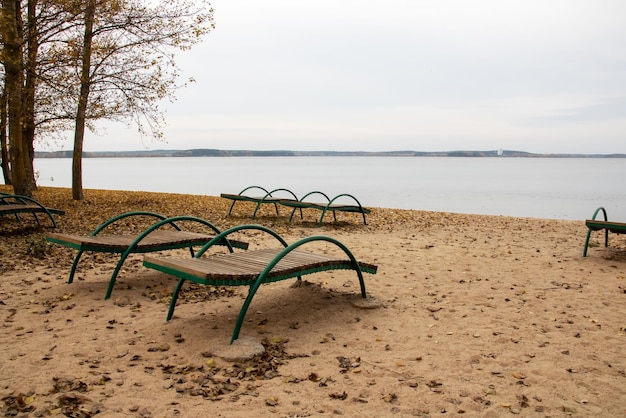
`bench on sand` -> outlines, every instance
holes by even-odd
[[[279,215],[278,204],[284,201],[291,201],[289,200],[297,201],[298,199],[296,195],[291,191],[284,188],[280,188],[269,191],[262,187],[258,186],[250,186],[243,189],[239,194],[231,194],[223,193],[219,196],[233,201],[228,212],[229,217],[237,201],[254,203],[256,205],[252,217],[253,221],[254,220],[259,209],[263,204],[273,204],[277,215]],[[257,189],[263,191],[263,194],[256,196],[245,195],[244,192]],[[288,194],[293,197],[293,199],[289,198],[275,196],[279,193],[284,194]]]
[[[189,216],[181,216],[168,218],[163,215],[151,212],[137,211],[121,214],[109,219],[99,226],[88,236],[53,233],[47,234],[46,240],[50,242],[78,250],[69,273],[68,283],[72,283],[76,268],[81,257],[84,252],[120,253],[120,258],[111,276],[105,299],[110,298],[117,276],[124,262],[130,254],[151,252],[184,248],[188,248],[193,256],[193,246],[199,247],[209,242],[225,246],[231,251],[235,248],[247,249],[248,244],[238,241],[228,240],[224,238],[217,241],[212,241],[216,234],[221,233],[219,229],[206,220]],[[151,226],[139,233],[112,233],[119,225],[134,224],[140,217],[157,220]],[[193,232],[184,230],[178,225],[183,223],[199,225],[210,232],[209,234]]]
[[[595,231],[605,230],[604,242],[604,246],[608,248],[608,236],[609,232],[617,234],[626,234],[626,223],[616,222],[609,222],[605,208],[599,207],[594,213],[591,219],[586,220],[585,223],[588,229],[583,254],[584,258],[587,254],[591,233]],[[596,216],[602,212],[604,220],[596,220]]]
[[[239,333],[248,308],[254,296],[261,284],[294,278],[301,280],[301,276],[323,271],[345,269],[356,271],[359,280],[362,299],[367,298],[362,272],[373,274],[377,272],[377,266],[368,263],[358,262],[346,246],[333,238],[324,236],[312,236],[304,238],[290,245],[274,231],[259,225],[240,225],[216,235],[214,239],[198,250],[193,258],[180,258],[153,256],[144,256],[143,266],[177,277],[179,281],[172,295],[167,317],[168,321],[172,318],[178,296],[183,284],[188,280],[199,284],[217,286],[249,286],[248,294],[240,310],[232,335],[231,344],[239,338]],[[278,240],[280,245],[274,248],[224,254],[213,254],[202,258],[203,253],[214,244],[219,242],[232,233],[244,230],[258,230],[266,232]],[[324,242],[339,248],[344,253],[340,256],[332,256],[325,253],[316,253],[303,250],[301,247],[312,242]]]
[[[318,226],[320,226],[326,213],[330,211],[333,213],[334,221],[337,222],[336,212],[342,212],[361,213],[363,218],[363,222],[366,226],[366,217],[365,215],[370,213],[369,209],[363,207],[357,199],[353,195],[347,194],[340,194],[331,199],[325,193],[318,191],[315,191],[308,193],[299,200],[295,201],[291,200],[281,200],[280,203],[285,206],[292,207],[293,210],[289,219],[290,223],[297,209],[300,209],[301,218],[303,217],[302,213],[302,209],[315,209],[321,211],[321,215],[318,222]],[[305,199],[314,195],[320,195],[324,197],[326,201],[325,203],[318,203],[306,201]],[[345,203],[345,198],[351,199],[355,203]],[[342,200],[341,203],[337,201]]]
[[[337,220],[336,212],[341,212],[360,213],[363,218],[363,223],[366,224],[366,214],[370,214],[370,210],[362,206],[360,202],[352,195],[344,193],[336,196],[331,199],[328,195],[320,191],[313,191],[308,193],[299,199],[290,189],[280,188],[269,191],[262,187],[258,186],[249,186],[243,190],[238,194],[231,194],[223,193],[219,196],[233,201],[227,214],[230,216],[237,201],[255,203],[255,208],[252,217],[253,220],[262,204],[272,204],[275,206],[276,214],[279,215],[278,205],[286,206],[293,209],[288,222],[292,222],[295,211],[299,209],[301,218],[303,219],[303,209],[313,209],[321,211],[321,215],[318,222],[319,227],[322,223],[327,212],[332,212],[335,223]],[[264,194],[257,196],[250,196],[244,193],[255,189],[261,190]],[[307,201],[306,199],[316,195],[324,198],[322,203]],[[277,193],[288,194],[288,198],[278,196]]]
[[[38,225],[41,225],[37,214],[44,214],[49,218],[54,228],[56,228],[56,222],[53,215],[65,215],[64,211],[47,207],[31,197],[21,195],[0,193],[0,217],[7,215],[14,215],[19,220],[19,214],[32,214],[34,217]]]

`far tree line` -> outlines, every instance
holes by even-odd
[[[96,131],[98,120],[110,120],[135,125],[141,134],[161,139],[165,116],[158,105],[165,99],[174,99],[175,90],[194,80],[180,81],[175,52],[190,48],[214,27],[213,10],[205,0],[3,0],[0,21],[1,40],[0,155],[4,183],[12,186],[16,194],[31,196],[37,185],[33,168],[35,141],[55,141],[73,130],[72,193],[75,200],[83,199],[82,174],[82,158],[85,129]]]

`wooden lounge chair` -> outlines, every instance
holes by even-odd
[[[307,194],[297,201],[285,200],[279,201],[283,205],[294,208],[288,221],[291,222],[296,210],[300,208],[301,219],[302,217],[302,209],[314,209],[322,211],[318,224],[320,226],[326,213],[332,211],[335,222],[337,221],[336,212],[343,212],[362,213],[364,225],[366,222],[366,217],[365,215],[370,213],[369,209],[363,207],[355,197],[349,194],[340,194],[331,199],[324,193],[319,191],[318,191],[314,191]],[[313,195],[321,195],[326,199],[326,203],[316,203],[305,201],[305,199]],[[346,197],[352,199],[357,204],[334,203],[339,199]]]
[[[192,255],[194,255],[193,246],[201,246],[213,239],[221,231],[206,220],[189,216],[181,216],[168,218],[160,214],[142,211],[137,211],[126,213],[113,217],[99,226],[88,236],[73,235],[57,233],[51,233],[46,236],[47,241],[69,247],[78,250],[72,265],[67,283],[72,283],[78,262],[85,251],[121,254],[120,258],[112,274],[106,294],[104,299],[109,299],[118,274],[126,258],[133,253],[146,253],[150,252],[183,248],[189,248]],[[115,224],[119,225],[121,220],[127,221],[132,217],[143,217],[154,218],[158,221],[139,234],[134,233],[112,234],[107,232],[114,228]],[[183,231],[177,222],[189,222],[203,225],[211,230],[211,234],[204,234],[187,231]],[[221,239],[215,244],[227,246],[230,252],[235,248],[247,249],[248,244],[244,242]]]
[[[256,205],[252,217],[253,221],[254,220],[259,209],[263,204],[273,204],[277,215],[279,215],[278,203],[285,201],[297,201],[298,199],[296,195],[291,191],[284,188],[280,188],[269,191],[262,187],[258,186],[249,186],[244,189],[238,194],[231,194],[223,193],[219,196],[223,198],[228,199],[233,201],[230,207],[228,214],[230,216],[236,202],[240,201],[245,202],[250,202]],[[244,195],[244,192],[257,189],[261,190],[263,194],[259,196],[250,196]],[[293,197],[293,199],[281,197],[277,197],[272,195],[280,192],[287,193]]]
[[[26,196],[11,194],[6,194],[2,193],[0,196],[0,217],[8,215],[14,215],[19,220],[19,214],[32,214],[34,217],[38,225],[41,225],[37,214],[44,214],[49,218],[53,226],[55,229],[57,225],[53,215],[64,215],[65,211],[46,207],[35,199]]]
[[[605,230],[604,243],[605,247],[608,247],[608,236],[609,232],[617,234],[626,234],[626,223],[614,222],[609,222],[605,208],[599,206],[595,211],[591,219],[586,220],[585,222],[588,229],[583,253],[583,257],[587,256],[587,252],[591,234],[594,231]],[[603,215],[604,220],[596,220],[597,215],[601,212]]]
[[[367,297],[362,272],[376,274],[377,266],[370,264],[358,262],[346,246],[333,238],[324,236],[313,236],[302,239],[290,245],[274,231],[259,225],[241,225],[222,232],[197,252],[193,258],[189,259],[166,257],[144,256],[144,266],[178,277],[179,281],[173,293],[167,317],[168,321],[172,318],[179,292],[186,280],[205,285],[224,286],[249,286],[248,294],[240,310],[230,342],[237,340],[247,310],[256,292],[261,284],[297,277],[299,281],[303,275],[329,270],[346,269],[355,270],[359,280],[362,299]],[[273,249],[265,249],[235,253],[210,255],[202,259],[202,254],[210,247],[232,233],[251,229],[264,231],[274,236],[280,243],[280,247]],[[315,241],[325,241],[341,249],[346,256],[332,256],[301,250],[302,245]]]

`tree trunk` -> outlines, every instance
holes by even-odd
[[[37,57],[39,45],[36,10],[38,0],[28,0],[27,7],[27,11],[28,15],[27,19],[26,38],[26,59],[24,71],[25,77],[23,96],[23,113],[24,117],[22,126],[23,132],[22,134],[30,162],[27,167],[27,174],[32,188],[36,189],[36,184],[34,172],[34,148],[35,126],[35,94],[37,86]]]
[[[3,85],[2,93],[0,97],[0,156],[3,176],[5,185],[12,185],[11,173],[9,161],[9,156],[7,138],[7,95]]]
[[[28,150],[22,135],[23,118],[22,103],[23,60],[21,39],[19,35],[20,21],[20,0],[2,0],[2,17],[1,26],[4,50],[5,84],[8,102],[8,120],[9,156],[11,163],[14,193],[28,196],[32,196],[32,184],[29,178],[29,166],[30,162]]]
[[[72,172],[72,194],[74,200],[82,200],[84,196],[82,182],[82,158],[87,107],[91,81],[90,77],[91,55],[91,48],[93,36],[93,28],[96,5],[96,0],[89,0],[85,12],[85,26],[82,56],[81,87],[76,118],[74,142]]]

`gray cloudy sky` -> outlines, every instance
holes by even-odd
[[[217,28],[199,45],[182,56],[179,62],[186,76],[194,77],[197,82],[179,93],[177,102],[167,105],[166,143],[143,142],[133,128],[110,124],[101,136],[89,135],[85,144],[86,151],[106,150],[214,148],[225,149],[361,150],[411,150],[424,151],[513,149],[531,152],[626,153],[626,0],[378,0],[212,0]],[[63,148],[72,149],[69,141]]]

